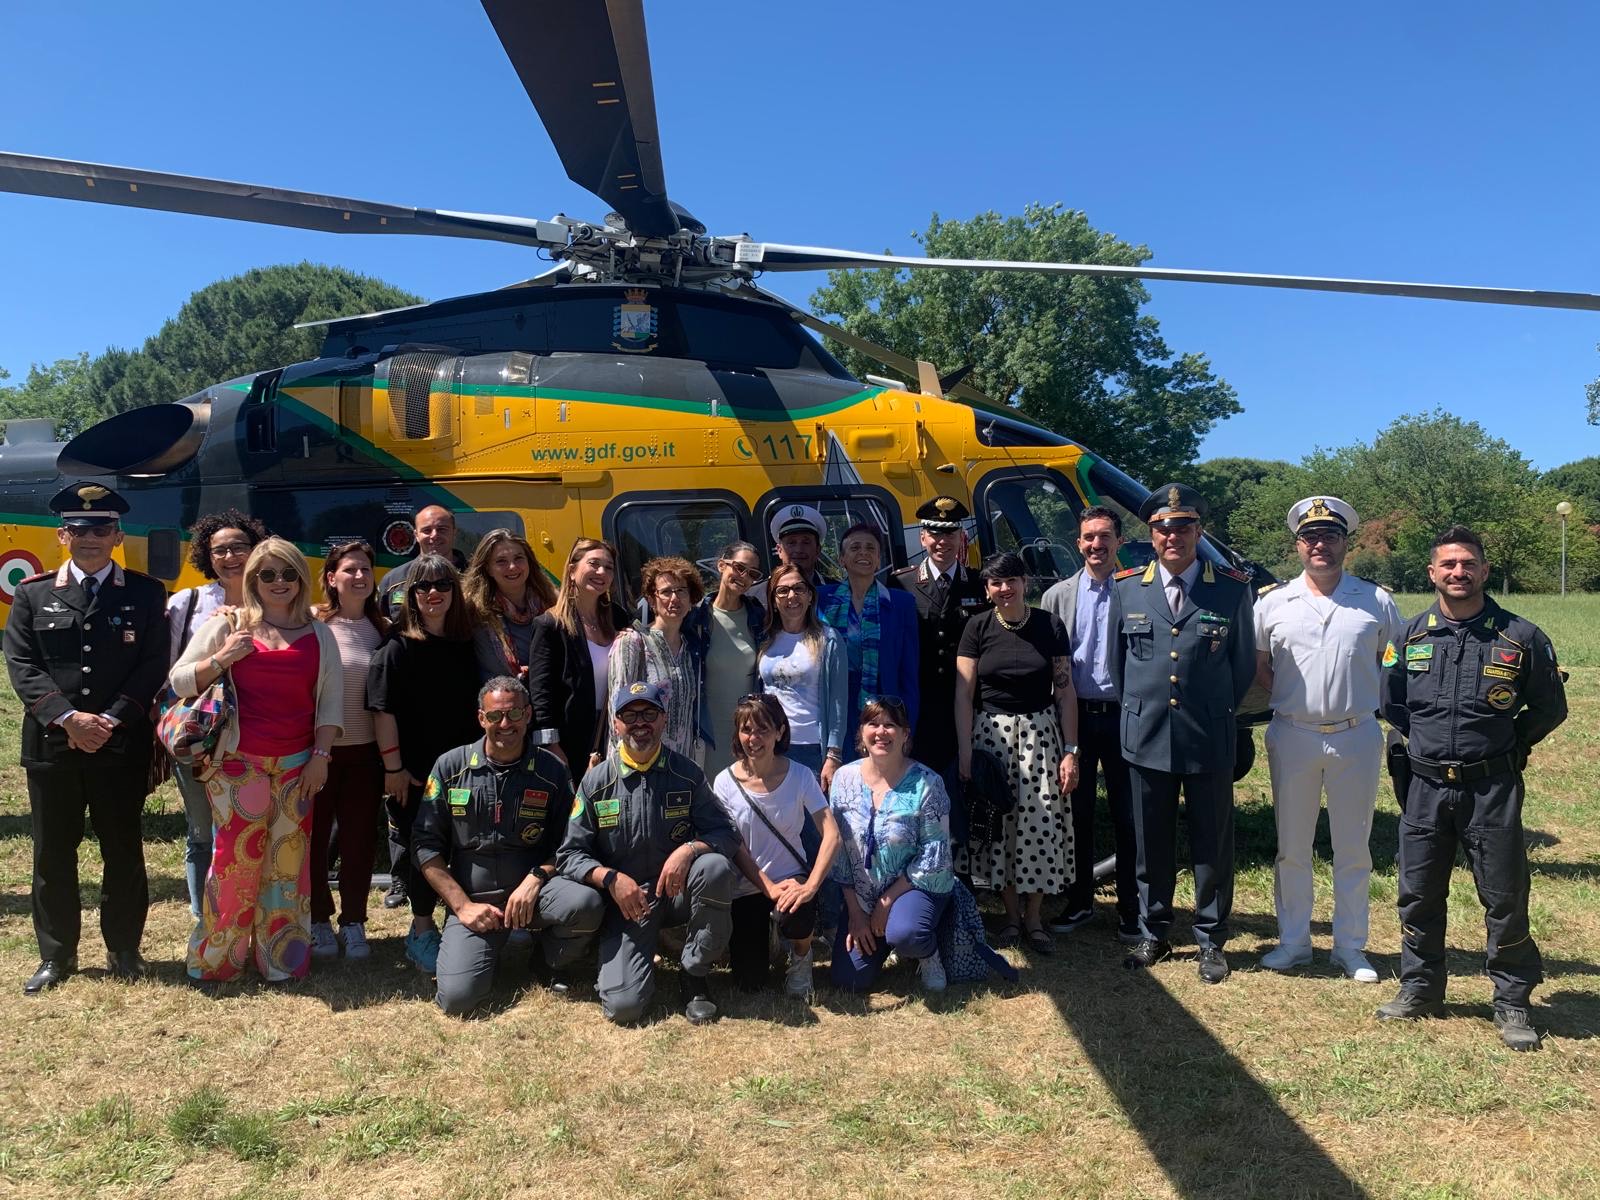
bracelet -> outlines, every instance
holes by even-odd
[[[398,753],[399,747],[396,745],[385,748],[380,748],[379,752],[381,757],[385,757],[389,754],[394,753]]]
[[[312,752],[312,756],[324,759],[331,759],[331,751],[319,748],[313,748]]]
[[[219,677],[225,673],[225,669],[220,663],[216,656],[214,655],[209,658],[209,664],[215,671]]]
[[[825,758],[826,761],[831,761],[842,764],[842,752],[834,750],[830,748],[827,752]]]

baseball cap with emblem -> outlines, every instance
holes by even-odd
[[[1202,522],[1208,514],[1209,506],[1203,496],[1193,488],[1179,483],[1169,483],[1152,491],[1140,506],[1137,514],[1140,519],[1153,527],[1174,528],[1186,522]]]
[[[641,702],[649,704],[664,712],[667,700],[667,686],[661,682],[634,682],[620,687],[614,695],[612,705],[613,714],[619,713],[626,707],[632,704]]]
[[[1334,529],[1347,535],[1354,532],[1359,522],[1357,515],[1352,506],[1340,499],[1328,495],[1302,499],[1290,507],[1287,514],[1287,524],[1290,531],[1298,536],[1302,532],[1318,528]]]
[[[972,515],[960,500],[950,496],[940,495],[923,504],[916,510],[915,515],[924,529],[932,533],[946,533],[960,530],[963,522]]]
[[[821,542],[826,532],[826,526],[820,510],[808,505],[796,503],[781,506],[770,521],[771,536],[776,542],[788,534],[799,532],[812,532]]]
[[[114,523],[131,508],[128,502],[114,491],[100,484],[80,482],[67,485],[54,495],[49,504],[50,510],[61,518],[63,525],[75,527],[101,526]]]

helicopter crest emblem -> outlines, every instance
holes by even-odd
[[[614,309],[613,328],[613,348],[630,353],[648,353],[655,350],[658,327],[658,315],[655,307],[647,302],[647,292],[642,289],[630,289],[624,293],[625,300]]]

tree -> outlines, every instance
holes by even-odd
[[[1193,461],[1202,440],[1216,422],[1242,410],[1231,387],[1213,375],[1204,355],[1175,355],[1162,340],[1155,317],[1139,313],[1149,294],[1138,281],[1007,272],[875,270],[835,270],[812,298],[812,307],[863,337],[946,370],[971,365],[970,383],[988,395],[1103,454],[1136,477],[1158,483]],[[1093,229],[1082,212],[1031,203],[1020,217],[985,212],[968,221],[942,221],[936,213],[917,240],[930,257],[1139,265],[1150,252]],[[881,368],[851,351],[844,360],[858,375]]]
[[[1261,488],[1298,472],[1292,464],[1283,461],[1234,457],[1213,459],[1198,463],[1186,471],[1186,477],[1206,498],[1210,506],[1206,524],[1207,531],[1223,542],[1237,546],[1237,538],[1231,527],[1234,516],[1254,493]]]
[[[91,383],[91,363],[86,351],[75,357],[60,359],[50,366],[32,365],[24,382],[17,387],[0,387],[0,421],[21,418],[49,418],[54,421],[56,438],[63,440],[72,437],[100,417]],[[9,376],[0,371],[0,380]]]
[[[1562,497],[1591,513],[1600,513],[1600,456],[1590,456],[1553,469],[1545,473],[1541,480],[1542,485],[1563,493]]]

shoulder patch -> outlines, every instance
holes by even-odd
[[[1243,572],[1228,566],[1218,566],[1216,569],[1218,573],[1240,582],[1248,582],[1250,576]]]
[[[1119,580],[1131,577],[1141,573],[1142,568],[1136,567],[1131,567],[1119,571],[1115,573],[1114,578]]]
[[[1356,576],[1357,579],[1370,584],[1379,590],[1388,593],[1392,593],[1393,589],[1373,579],[1366,577]]]
[[[1274,582],[1259,589],[1256,594],[1259,597],[1267,594],[1282,586],[1282,582]]]
[[[51,570],[28,576],[18,582],[16,586],[36,582],[47,579],[53,579],[56,573],[54,570]]]

